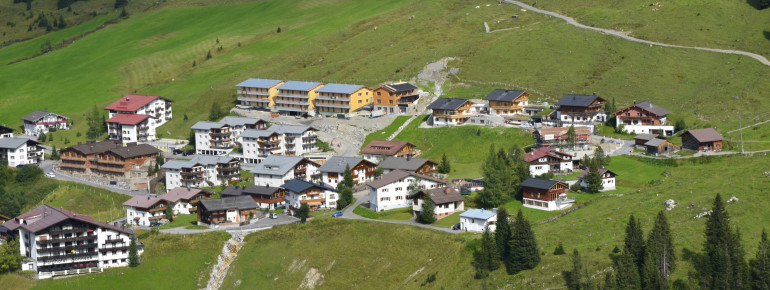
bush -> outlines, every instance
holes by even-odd
[[[580,182],[576,183],[571,186],[570,185],[570,190],[573,192],[580,192],[580,191],[582,188],[579,183]]]
[[[566,253],[563,247],[563,243],[562,245],[561,241],[555,249],[553,253],[553,255],[565,255]]]

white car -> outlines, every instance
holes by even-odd
[[[273,219],[277,219],[278,217],[277,213],[270,213],[270,218]]]
[[[47,172],[46,175],[47,176],[51,178],[54,178],[55,176],[56,175],[52,172]]]

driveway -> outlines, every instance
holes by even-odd
[[[228,231],[236,231],[255,230],[268,229],[278,225],[282,225],[295,223],[299,221],[299,219],[285,214],[278,214],[278,219],[271,219],[267,217],[260,219],[256,222],[243,226],[227,226],[205,229],[187,229],[183,227],[179,227],[160,230],[161,233],[172,234],[195,234],[221,230]],[[138,227],[142,229],[150,229],[146,227]]]
[[[342,218],[354,220],[363,220],[377,222],[396,224],[409,225],[430,229],[442,231],[453,234],[458,234],[462,231],[456,231],[449,228],[440,227],[418,223],[413,218],[409,220],[395,220],[373,219],[366,218],[353,213],[354,209],[363,203],[368,202],[369,198],[368,191],[360,191],[353,194],[357,201],[352,205],[347,207],[343,212]]]

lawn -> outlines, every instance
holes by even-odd
[[[417,127],[429,116],[421,116],[410,124],[394,139],[412,142],[421,152],[420,157],[437,161],[441,160],[442,155],[446,153],[452,167],[449,178],[473,178],[481,176],[481,167],[488,154],[491,145],[508,149],[515,145],[522,147],[532,144],[533,140],[530,134],[526,131],[514,128],[492,128],[484,126],[474,126],[470,125],[454,127],[430,128],[422,129]]]
[[[72,182],[66,182],[60,181],[59,186],[42,200],[40,204],[47,204],[56,207],[60,207],[82,214],[88,215],[99,221],[111,221],[119,218],[125,216],[126,212],[122,204],[131,197],[104,189],[92,187]],[[38,206],[39,204],[27,206],[26,211]]]
[[[377,139],[378,140],[384,140],[394,133],[394,132],[410,118],[410,116],[399,116],[394,119],[392,123],[385,128],[381,130],[371,133],[366,136],[365,140],[362,145],[361,149],[368,144],[373,140]]]
[[[413,218],[413,212],[412,207],[399,208],[395,209],[387,210],[379,212],[375,212],[360,205],[352,211],[358,215],[368,218],[373,219],[400,220],[409,220]]]
[[[179,227],[188,227],[197,225],[197,214],[181,214],[175,216],[173,222],[156,227],[159,229],[165,229]],[[208,227],[203,227],[206,228]]]
[[[23,289],[27,288],[46,289],[134,289],[138,288],[151,289],[198,289],[206,287],[211,269],[216,262],[216,257],[221,251],[224,241],[228,239],[230,235],[224,232],[213,232],[204,234],[188,235],[153,234],[140,240],[145,243],[145,251],[142,255],[142,264],[135,268],[126,267],[105,270],[105,273],[78,276],[65,279],[59,279],[31,280],[10,274],[0,275],[0,285],[14,285],[10,289]]]
[[[611,126],[608,126],[604,124],[601,124],[597,126],[597,131],[595,135],[607,136],[608,137],[629,140],[633,140],[633,139],[635,135],[634,134],[616,133],[615,128]]]
[[[449,228],[456,224],[460,222],[460,214],[465,211],[460,211],[436,221],[433,225],[436,226],[441,227],[445,227]]]

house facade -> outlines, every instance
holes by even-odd
[[[598,171],[601,177],[603,189],[600,190],[600,192],[612,190],[616,189],[615,183],[617,174],[605,168],[599,168]],[[578,177],[580,185],[584,188],[588,188],[587,177],[589,173],[589,169],[585,169]]]
[[[201,200],[210,199],[213,193],[197,188],[177,187],[159,197],[161,199],[171,205],[174,214],[193,214],[197,212],[198,205]]]
[[[119,114],[128,115],[145,115],[149,116],[146,126],[153,132],[160,126],[172,119],[172,113],[171,100],[155,95],[142,95],[128,94],[104,108],[108,111],[108,116],[110,119]]]
[[[482,209],[470,209],[460,214],[460,230],[470,232],[475,232],[479,233],[483,232],[488,228],[490,232],[495,232],[496,228],[497,216],[497,209],[488,210]]]
[[[724,137],[712,128],[701,129],[689,130],[681,135],[682,144],[682,148],[697,151],[721,151]]]
[[[339,114],[349,114],[358,111],[363,107],[372,103],[372,91],[370,88],[360,85],[329,83],[316,90],[316,96],[313,101],[315,110],[318,114],[330,116],[335,116]]]
[[[363,158],[371,162],[376,163],[380,162],[388,157],[413,157],[419,153],[414,144],[408,142],[402,141],[373,140],[363,148],[360,152],[363,156]]]
[[[550,172],[555,173],[564,173],[572,171],[573,167],[573,155],[555,150],[547,147],[542,147],[524,154],[524,161],[528,163],[531,176],[536,176]]]
[[[124,143],[137,142],[146,142],[156,140],[155,133],[155,127],[150,127],[149,123],[151,119],[149,115],[137,114],[116,114],[104,122],[107,122],[108,132],[108,140],[115,141],[119,141]]]
[[[464,197],[460,194],[459,190],[448,187],[441,188],[427,189],[420,191],[413,195],[412,200],[413,213],[418,216],[422,211],[422,207],[426,196],[429,196],[435,205],[434,212],[436,218],[440,219],[450,215],[458,211],[464,211]]]
[[[191,128],[194,132],[196,153],[202,155],[208,155],[221,156],[229,154],[235,148],[236,144],[241,142],[241,134],[248,130],[262,130],[267,128],[267,122],[257,118],[253,118],[228,116],[217,122],[201,121],[194,124]]]
[[[11,128],[4,126],[0,125],[0,138],[12,138],[14,134],[13,135],[14,130]]]
[[[647,101],[642,101],[620,110],[614,113],[616,117],[616,127],[622,125],[625,132],[636,134],[655,134],[663,136],[673,136],[674,132],[674,126],[668,125],[667,116],[670,111]]]
[[[161,151],[151,145],[134,143],[124,147],[113,148],[101,153],[97,154],[96,166],[89,168],[91,172],[98,175],[105,176],[126,178],[135,177],[146,177],[147,167],[160,156]]]
[[[433,126],[447,126],[462,125],[470,118],[475,115],[472,109],[474,103],[466,99],[450,98],[438,98],[437,100],[430,104],[427,108],[432,110],[431,118]]]
[[[228,187],[221,192],[221,197],[244,196],[250,196],[257,204],[258,208],[265,209],[274,210],[285,206],[285,189],[281,187],[261,186],[252,185],[247,187],[232,186]]]
[[[78,144],[60,150],[60,155],[61,161],[59,168],[70,173],[79,173],[83,174],[88,173],[96,173],[97,163],[99,154],[109,151],[109,150],[121,147],[120,142],[110,141],[90,141],[84,144],[78,142]]]
[[[593,135],[588,127],[579,127],[575,126],[575,141],[574,148],[569,144],[568,132],[571,127],[544,128],[538,129],[533,132],[533,135],[537,142],[537,147],[564,148],[569,149],[588,149],[590,142],[590,137]]]
[[[566,194],[567,184],[559,181],[537,178],[529,178],[521,183],[523,195],[523,204],[525,207],[549,211],[566,209],[574,203],[574,199],[567,198]]]
[[[321,175],[322,182],[336,188],[338,183],[342,181],[344,177],[344,170],[349,167],[351,171],[353,180],[355,184],[364,184],[374,179],[377,164],[374,163],[359,157],[350,157],[334,156],[321,165],[318,170]]]
[[[559,107],[556,113],[557,120],[563,124],[568,125],[573,125],[577,127],[588,127],[592,129],[594,124],[606,122],[607,116],[602,107],[605,100],[599,96],[593,95],[585,95],[567,94],[560,99],[556,105]]]
[[[654,138],[649,141],[645,142],[644,147],[647,153],[647,154],[654,155],[666,154],[675,152],[681,149],[681,147],[666,140],[662,139]]]
[[[495,89],[483,99],[489,102],[488,108],[490,114],[502,117],[511,117],[524,114],[524,107],[527,106],[530,94],[528,92],[521,90],[515,90]]]
[[[251,170],[254,175],[254,184],[260,186],[278,187],[291,180],[297,179],[306,180],[311,180],[313,176],[317,176],[319,165],[305,158],[298,156],[269,155],[266,159]]]
[[[165,162],[162,167],[166,173],[166,189],[170,189],[178,187],[184,187],[197,188],[209,186],[218,186],[224,184],[230,184],[240,181],[240,161],[236,158],[221,156],[211,156],[199,155],[188,161],[182,160],[172,160]]]
[[[226,223],[249,223],[252,218],[257,215],[257,205],[251,197],[247,196],[236,196],[232,197],[225,197],[218,199],[214,199],[200,200],[198,208],[198,222],[205,224],[214,225]]]
[[[424,175],[436,174],[438,165],[437,163],[425,158],[401,157],[388,157],[379,163],[378,167],[383,169],[383,173],[388,173],[395,170],[402,170]]]
[[[373,110],[380,110],[386,114],[402,114],[410,112],[412,107],[419,98],[418,88],[410,83],[402,82],[396,83],[384,84],[372,90],[373,98]]]
[[[83,274],[100,272],[106,268],[129,266],[129,247],[132,239],[135,239],[135,234],[131,229],[124,227],[97,221],[90,217],[67,210],[46,205],[42,205],[4,223],[3,226],[19,238],[19,252],[24,259],[20,267],[24,271],[33,271],[37,273],[37,278],[42,279],[59,276]],[[142,254],[144,249],[143,244],[137,244],[138,254]]]
[[[30,139],[17,137],[12,137],[10,138],[0,138],[0,161],[5,161],[9,167],[15,167],[20,165],[33,164],[37,164],[44,160],[44,155],[43,148],[39,142]]]
[[[288,81],[276,87],[278,91],[276,95],[273,110],[282,114],[295,116],[306,115],[315,115],[315,109],[313,103],[317,95],[316,90],[322,87],[323,83],[312,82],[292,81]]]
[[[165,214],[167,206],[167,202],[159,198],[147,196],[135,196],[122,204],[126,209],[126,223],[130,225],[147,226],[152,226],[159,225],[161,219],[165,219],[167,218]]]
[[[424,190],[445,187],[446,183],[445,181],[407,171],[398,170],[394,170],[367,184],[369,188],[369,199],[370,209],[376,212],[398,208],[402,208],[411,206],[413,201],[409,191]],[[416,185],[418,188],[411,188]]]
[[[275,101],[275,97],[278,92],[277,87],[286,82],[279,80],[250,78],[236,85],[237,89],[237,100],[241,105],[259,109],[268,109],[274,105]]]
[[[310,211],[315,211],[325,209],[331,209],[336,208],[339,195],[336,189],[324,183],[314,183],[299,179],[293,179],[280,186],[286,190],[286,204],[291,214],[295,214],[302,204],[308,204]]]
[[[22,117],[24,124],[25,135],[38,136],[42,133],[46,134],[53,130],[60,130],[69,129],[67,122],[69,118],[65,116],[50,112],[46,109],[42,110],[38,110]]]

